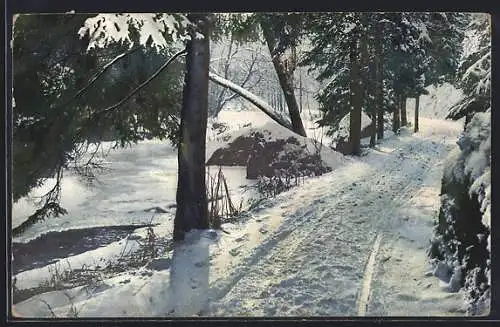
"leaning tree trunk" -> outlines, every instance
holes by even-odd
[[[358,44],[357,40],[353,40],[351,44],[350,54],[351,72],[351,80],[350,87],[351,93],[350,102],[351,106],[349,136],[349,145],[352,150],[351,154],[356,155],[360,155],[361,117],[362,95],[361,81],[360,68],[360,64],[358,60]]]
[[[395,103],[396,101],[395,107],[393,111],[393,114],[392,129],[394,133],[395,134],[399,134],[400,124],[400,114],[401,96],[397,95],[396,94],[396,98]]]
[[[408,125],[407,118],[406,102],[406,98],[407,97],[403,96],[401,98],[401,126],[406,126]]]
[[[276,53],[276,39],[270,27],[265,24],[260,24],[271,55],[273,64],[278,77],[279,82],[284,94],[294,132],[305,137],[307,136],[305,130],[300,114],[299,107],[294,93],[293,78],[294,64],[283,59],[281,54]]]
[[[180,127],[180,145],[178,149],[178,180],[176,201],[177,207],[174,223],[174,241],[183,240],[185,233],[193,229],[205,229],[209,228],[208,215],[208,207],[205,177],[205,164],[206,134],[208,108],[208,89],[209,51],[208,18],[206,14],[191,14],[187,17],[196,26],[190,31],[191,39],[187,44],[186,71]],[[195,37],[199,33],[203,34],[203,38]]]
[[[382,61],[382,27],[381,23],[377,23],[376,26],[375,39],[375,43],[374,47],[375,51],[375,102],[377,114],[377,137],[379,140],[384,138],[384,123],[383,90],[383,84]]]
[[[419,100],[420,96],[418,95],[417,94],[415,101],[415,105],[414,122],[414,131],[415,133],[419,131]]]

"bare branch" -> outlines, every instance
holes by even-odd
[[[262,79],[262,77],[260,74],[257,79],[253,84],[254,85],[251,85],[246,88],[251,89],[252,89],[258,85]]]
[[[224,78],[228,79],[228,74],[231,60],[237,52],[237,50],[236,49],[234,53],[230,53],[232,52],[233,41],[233,37],[231,34],[231,37],[229,45],[228,54],[226,60],[224,64]]]
[[[221,101],[220,108],[222,108],[229,102],[235,98],[239,96],[239,94],[232,92],[233,93],[229,96],[225,98]]]

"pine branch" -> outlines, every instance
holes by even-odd
[[[120,60],[134,52],[140,49],[143,46],[138,46],[136,47],[131,49],[117,56],[112,60],[105,65],[104,66],[100,71],[95,74],[87,84],[74,95],[73,99],[77,98],[85,91],[96,82],[98,78],[102,76],[114,63]]]
[[[145,81],[133,90],[121,100],[117,103],[101,111],[97,112],[97,114],[101,114],[110,112],[114,110],[115,110],[126,102],[133,96],[146,86],[154,79],[173,61],[180,56],[187,53],[187,49],[184,49],[179,51],[175,54],[152,75]]]
[[[93,76],[87,84],[83,87],[72,97],[62,105],[58,106],[61,108],[65,107],[70,103],[76,99],[78,98],[96,82],[113,64],[134,52],[140,49],[143,46],[138,46],[136,47],[131,49],[117,56],[112,60],[106,64],[105,64],[103,68]]]

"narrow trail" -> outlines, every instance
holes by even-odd
[[[385,281],[380,269],[381,262],[400,265],[397,261],[387,259],[396,254],[394,245],[402,240],[418,244],[417,250],[423,252],[432,227],[432,214],[426,213],[426,219],[416,223],[410,215],[413,197],[431,181],[436,189],[436,176],[440,176],[442,161],[451,148],[459,132],[459,125],[451,123],[445,128],[425,131],[425,123],[432,124],[432,120],[423,120],[424,131],[414,135],[407,131],[402,135],[384,141],[378,149],[372,150],[365,156],[313,181],[304,187],[306,191],[293,193],[279,204],[283,217],[281,223],[270,236],[248,255],[229,268],[226,277],[211,282],[212,295],[209,313],[215,316],[318,316],[393,315],[389,307],[381,305],[391,303],[391,280]],[[417,239],[407,232],[411,223],[425,229],[423,239]],[[387,292],[376,291],[377,287],[385,287]],[[439,121],[440,126],[449,122]],[[404,278],[398,282],[404,285]],[[269,214],[264,210],[261,215]]]

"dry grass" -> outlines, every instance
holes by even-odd
[[[210,228],[220,229],[222,222],[235,218],[241,214],[242,212],[243,201],[241,200],[238,206],[235,206],[231,198],[226,178],[223,173],[221,166],[215,176],[207,175],[207,196],[209,200],[209,222]]]

